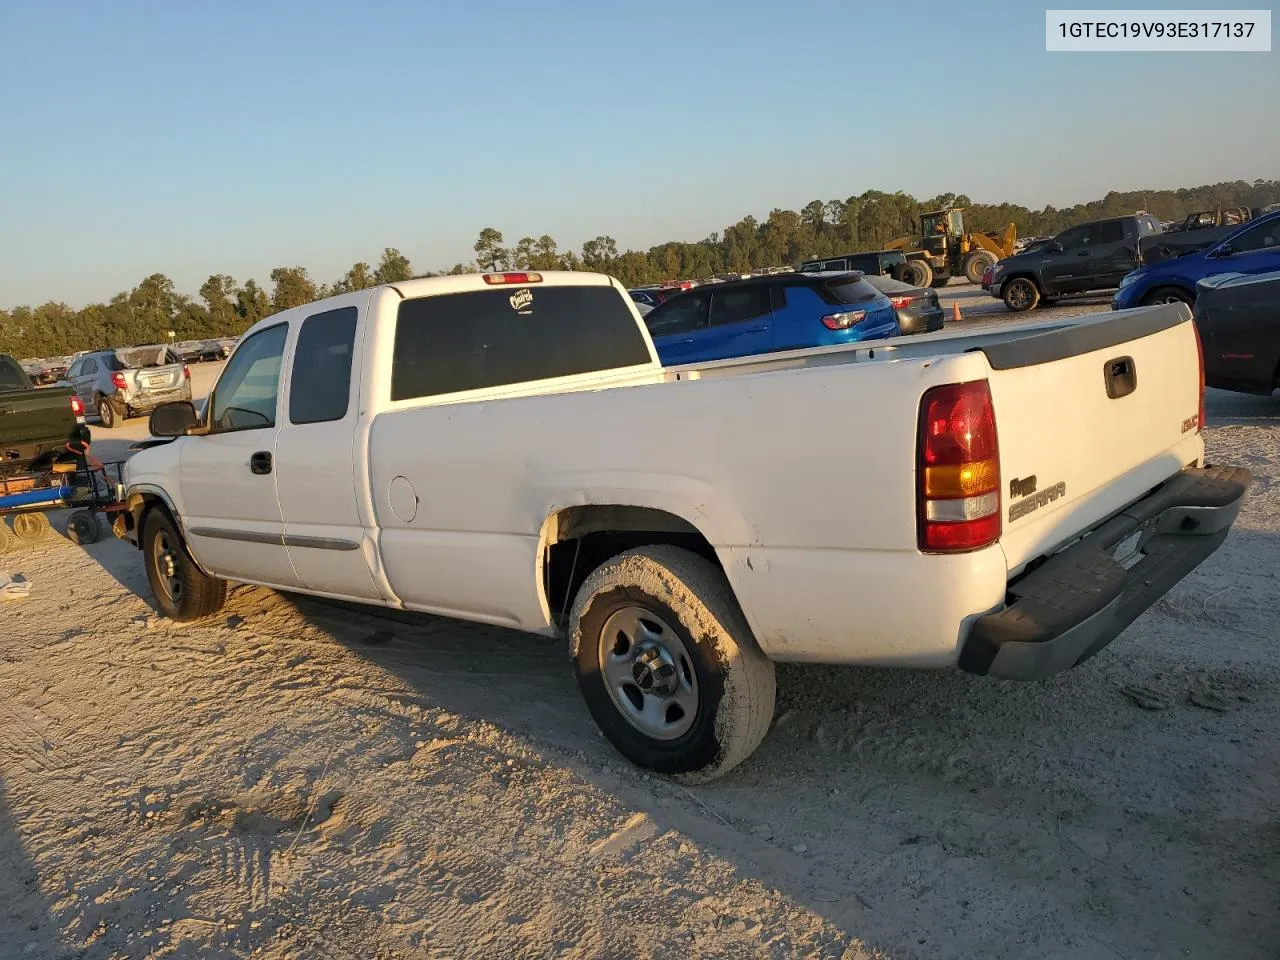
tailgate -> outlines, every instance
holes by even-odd
[[[984,348],[992,368],[990,384],[996,419],[1002,483],[1002,545],[1011,575],[1033,559],[1069,541],[1203,456],[1198,426],[1201,382],[1195,330],[1190,311],[1184,304],[1168,304],[1118,313],[1045,334]]]
[[[76,419],[71,407],[71,392],[68,388],[51,388],[0,392],[0,449],[0,456],[5,456],[4,451],[17,446],[36,443],[64,443],[73,436],[76,425]]]
[[[167,392],[180,388],[183,382],[183,367],[180,363],[161,366],[143,368],[130,372],[133,380],[135,391],[140,394]]]

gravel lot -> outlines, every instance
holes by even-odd
[[[955,673],[781,667],[778,720],[759,752],[732,776],[693,792],[630,768],[605,745],[580,703],[562,643],[417,615],[391,618],[254,588],[235,589],[226,614],[206,624],[179,627],[153,613],[138,553],[114,540],[81,549],[60,537],[3,557],[0,567],[31,581],[31,597],[0,606],[0,957],[571,957],[1270,958],[1280,955],[1280,589],[1280,401],[1210,392],[1207,443],[1213,459],[1250,466],[1257,480],[1229,542],[1101,654],[1077,670],[1041,684],[1004,683]],[[972,287],[946,288],[972,322],[997,322],[1005,308]],[[106,458],[146,431],[141,419],[94,442]],[[192,367],[197,394],[217,372],[213,365]],[[1107,310],[1105,299],[1035,314]]]

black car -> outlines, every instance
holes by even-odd
[[[1236,392],[1269,395],[1280,386],[1280,272],[1251,275],[1233,273],[1217,275],[1200,281],[1197,285],[1195,317],[1203,345],[1206,385]]]
[[[937,331],[943,329],[945,317],[935,289],[918,287],[886,276],[867,275],[863,279],[889,298],[895,309],[901,333],[905,335]]]

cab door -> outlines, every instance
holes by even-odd
[[[770,284],[752,283],[744,286],[729,285],[711,290],[707,328],[699,334],[700,344],[699,359],[714,360],[754,355],[771,351],[774,347],[774,329],[770,298]]]
[[[1041,273],[1047,293],[1051,295],[1087,290],[1095,272],[1093,258],[1098,232],[1098,223],[1080,225],[1063,232],[1044,249],[1041,261]]]
[[[204,568],[215,575],[287,589],[303,586],[292,567],[283,539],[283,525],[274,463],[283,359],[290,329],[286,321],[255,331],[240,344],[213,389],[207,405],[206,433],[180,438],[179,487],[186,537],[193,553]]]

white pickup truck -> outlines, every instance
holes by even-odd
[[[631,761],[664,773],[707,779],[734,767],[758,746],[773,717],[774,661],[959,668],[1002,678],[1041,679],[1089,658],[1224,541],[1251,477],[1245,469],[1203,466],[1203,385],[1192,315],[1182,304],[954,334],[946,333],[663,369],[626,292],[616,280],[589,273],[509,273],[412,280],[340,296],[272,316],[249,330],[231,355],[202,413],[180,402],[152,414],[153,442],[130,460],[118,533],[139,545],[159,609],[179,621],[209,616],[222,606],[229,580],[567,637],[583,697],[604,734]]]

